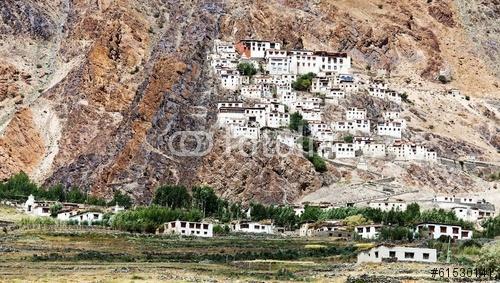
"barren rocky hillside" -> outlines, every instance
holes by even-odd
[[[391,83],[407,91],[414,105],[405,109],[412,135],[420,137],[451,158],[473,155],[486,161],[499,162],[500,127],[499,50],[499,4],[497,0],[477,1],[344,0],[340,1],[249,1],[218,0],[192,1],[158,0],[37,0],[4,0],[0,6],[0,180],[23,169],[41,183],[79,186],[101,196],[111,196],[114,190],[125,190],[139,202],[147,202],[159,183],[204,184],[213,185],[221,195],[246,202],[253,199],[268,202],[294,201],[304,194],[337,181],[347,172],[330,164],[328,174],[316,173],[310,163],[299,155],[271,157],[258,153],[247,156],[225,156],[217,139],[210,154],[202,156],[180,156],[172,151],[180,144],[174,133],[181,131],[210,132],[215,119],[215,101],[223,96],[207,64],[207,55],[215,38],[233,41],[247,37],[281,40],[288,48],[299,47],[349,52],[359,71],[386,69]],[[456,87],[472,97],[472,105],[450,103],[434,95],[446,88]],[[415,167],[400,173],[413,185],[422,185],[414,176]],[[445,86],[436,81],[440,73],[452,81]],[[435,182],[445,185],[443,170]],[[188,148],[197,146],[188,142]]]

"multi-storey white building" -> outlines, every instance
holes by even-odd
[[[471,222],[478,222],[488,218],[494,218],[496,213],[494,206],[490,204],[478,204],[469,206],[466,205],[453,207],[452,210],[454,212],[458,219]]]
[[[370,225],[364,225],[356,226],[354,230],[361,238],[366,239],[377,239],[380,233],[380,231],[383,227],[383,225],[379,224],[374,224]]]
[[[352,134],[355,134],[359,132],[369,134],[370,132],[370,120],[353,120],[351,121],[337,121],[335,124],[335,130],[338,131],[344,131],[348,132]]]
[[[387,199],[385,200],[377,200],[369,202],[369,207],[377,209],[379,209],[386,212],[391,210],[398,211],[406,211],[407,207],[407,203],[404,201],[399,199],[395,199],[391,200],[392,199]]]
[[[322,51],[294,50],[289,51],[290,73],[295,74],[306,74],[311,72],[314,73],[334,71],[341,73],[349,73],[351,66],[351,58],[344,53],[333,53]]]
[[[271,49],[267,49],[265,54],[266,60],[266,64],[268,73],[273,75],[280,74],[288,74],[290,71],[289,62],[287,54],[287,51],[283,50]]]
[[[213,224],[204,222],[192,222],[184,221],[176,220],[178,221],[173,221],[163,224],[156,232],[156,234],[171,235],[191,236],[202,237],[213,237]]]
[[[358,254],[357,260],[357,264],[367,262],[376,263],[380,263],[385,260],[404,261],[416,262],[433,263],[437,262],[437,253],[436,249],[408,247],[379,246],[378,246],[367,251],[363,251]]]
[[[220,107],[219,110],[217,117],[217,125],[221,128],[225,127],[231,124],[243,125],[245,124],[247,119],[245,113],[245,108],[241,107]]]
[[[365,120],[367,115],[366,116],[367,112],[366,109],[356,108],[349,108],[346,112],[346,120]]]
[[[334,147],[335,157],[336,159],[347,158],[355,158],[355,152],[353,144],[349,143],[335,143]]]
[[[266,115],[266,126],[271,128],[275,128],[286,127],[290,124],[290,117],[288,113],[276,112],[271,112]]]
[[[398,161],[422,161],[437,162],[437,153],[431,150],[429,150],[423,146],[410,143],[395,142],[393,145],[387,147],[387,152]]]
[[[402,131],[402,126],[400,123],[394,122],[379,122],[377,125],[377,134],[381,136],[389,136],[394,138],[401,139]]]
[[[219,54],[226,53],[235,53],[236,51],[233,43],[231,42],[227,42],[219,40],[214,40],[214,49],[215,53]]]
[[[434,239],[438,239],[442,236],[447,236],[453,239],[461,240],[472,239],[472,230],[466,230],[461,227],[457,225],[451,225],[435,223],[422,223],[417,225],[416,230],[419,234],[421,230],[425,228],[428,232],[428,236]]]
[[[264,127],[266,124],[266,109],[261,107],[248,107],[244,109],[245,113],[245,117],[247,118],[250,123],[258,123],[259,128],[260,127]]]
[[[387,154],[386,149],[386,145],[381,143],[369,143],[364,145],[360,146],[360,150],[362,151],[362,155],[367,157],[376,158],[382,158],[386,156]]]
[[[277,49],[277,50],[281,49],[281,44],[277,42],[274,42],[262,40],[247,39],[249,40],[242,40],[235,45],[235,50],[244,58],[265,58],[266,50],[273,49]]]
[[[321,121],[322,119],[322,112],[319,110],[312,110],[306,109],[304,110],[300,110],[299,112],[302,116],[303,120],[310,121]]]
[[[220,69],[220,74],[221,86],[226,89],[231,90],[238,90],[242,83],[242,77],[237,70],[229,69],[222,69],[221,71]]]
[[[232,136],[234,137],[252,140],[259,140],[260,136],[260,129],[259,127],[255,127],[243,125],[231,125],[228,127]]]

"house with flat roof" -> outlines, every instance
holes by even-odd
[[[443,236],[449,237],[453,239],[460,240],[464,240],[471,239],[473,234],[471,230],[462,229],[462,227],[457,225],[452,225],[436,223],[432,223],[428,222],[429,223],[421,223],[416,226],[416,232],[419,233],[423,230],[427,231],[429,238],[437,239]]]
[[[193,222],[177,220],[165,223],[159,228],[157,229],[156,234],[161,235],[177,235],[183,236],[206,237],[213,237],[213,224],[206,222]]]
[[[386,199],[384,200],[376,200],[369,202],[369,207],[372,208],[379,209],[383,211],[392,211],[390,210],[398,211],[405,211],[407,208],[407,203],[404,201],[400,199]]]
[[[436,249],[413,247],[396,246],[392,246],[380,245],[382,246],[375,247],[367,251],[363,251],[358,254],[357,259],[357,263],[380,263],[386,261],[390,262],[395,261],[421,262],[426,263],[433,263],[437,262],[437,253]]]
[[[382,224],[370,224],[368,225],[360,225],[355,227],[354,232],[362,238],[365,239],[377,239],[383,226]]]
[[[274,234],[274,226],[271,221],[268,220],[266,221],[255,222],[251,221],[238,221],[234,222],[230,225],[231,231],[235,232],[246,233],[268,234]]]

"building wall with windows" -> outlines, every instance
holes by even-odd
[[[416,262],[432,263],[437,262],[437,253],[436,249],[421,248],[407,247],[394,247],[380,246],[371,249],[368,251],[364,251],[359,253],[357,259],[357,263],[362,263],[366,262],[379,263],[385,260],[407,261]]]
[[[203,237],[213,237],[213,224],[204,222],[194,222],[182,221],[179,220],[170,222],[164,224],[162,228],[163,231],[157,231],[157,234],[172,235],[190,236]]]

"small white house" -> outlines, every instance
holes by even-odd
[[[193,222],[177,220],[165,223],[157,230],[156,234],[171,235],[191,236],[202,237],[213,237],[213,224],[205,222]]]
[[[364,262],[373,263],[380,263],[384,261],[404,261],[417,262],[432,263],[437,262],[437,253],[436,249],[423,248],[407,247],[400,247],[378,246],[367,251],[359,252],[357,259],[357,263],[366,263]]]
[[[258,222],[244,221],[240,221],[232,224],[231,225],[231,230],[234,232],[250,233],[269,234],[274,234],[273,230],[274,226],[272,223],[268,222]]]
[[[377,134],[380,136],[389,136],[394,138],[401,139],[402,131],[402,126],[400,123],[394,122],[379,122],[377,125]]]
[[[362,238],[365,239],[377,239],[383,226],[384,225],[378,224],[374,224],[370,225],[364,225],[356,226],[354,231]]]
[[[50,203],[43,202],[39,202],[35,201],[34,195],[30,195],[24,205],[24,211],[28,214],[30,214],[36,216],[50,216]]]
[[[428,230],[428,234],[430,238],[437,239],[443,236],[447,236],[453,238],[451,239],[464,240],[471,239],[473,234],[471,230],[466,230],[459,226],[455,225],[451,225],[435,223],[423,223],[417,225],[416,230],[418,234],[424,228]]]
[[[103,214],[102,212],[94,211],[89,211],[85,212],[81,212],[69,217],[69,221],[75,221],[80,225],[84,222],[88,224],[89,225],[91,225],[96,222],[104,220],[103,219]]]
[[[367,113],[366,109],[356,108],[349,108],[346,112],[346,120],[362,120],[366,119]]]
[[[451,210],[456,214],[457,218],[465,221],[476,222],[481,221],[485,219],[495,217],[495,210],[493,205],[489,204],[487,205],[474,205],[470,206],[466,205],[453,207]]]
[[[243,79],[242,77],[237,70],[227,69],[223,69],[220,73],[221,86],[225,89],[232,90],[237,90],[241,86]]]
[[[369,207],[372,208],[379,209],[386,212],[391,210],[398,211],[405,211],[407,208],[407,204],[405,201],[398,199],[390,200],[392,199],[388,199],[384,200],[376,200],[369,203]]]
[[[335,157],[336,159],[349,158],[355,158],[355,152],[353,144],[349,143],[336,143],[334,146]]]

